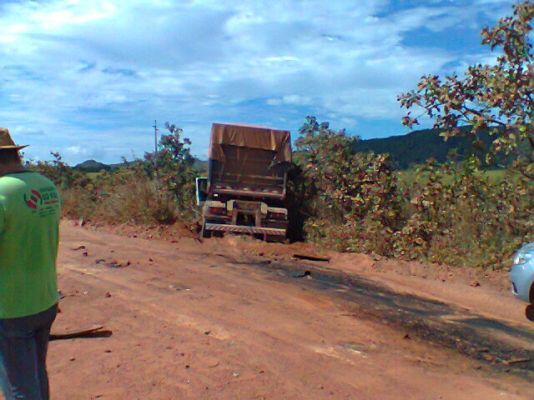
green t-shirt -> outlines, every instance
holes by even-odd
[[[31,172],[19,172],[0,177],[0,318],[14,318],[27,316],[44,311],[58,302],[56,266],[59,237],[60,201],[57,190],[51,181],[39,174]]]

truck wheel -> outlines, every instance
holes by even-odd
[[[206,229],[206,223],[205,221],[202,225],[202,230],[201,228],[200,236],[203,238],[210,238],[212,232]]]
[[[284,243],[286,242],[286,238],[285,236],[277,235],[266,235],[265,237],[265,241],[269,243]]]

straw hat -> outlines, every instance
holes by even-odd
[[[27,147],[27,145],[16,145],[12,139],[7,128],[0,128],[0,150],[13,150],[11,149],[19,150],[23,148]]]

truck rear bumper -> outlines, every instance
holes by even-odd
[[[239,225],[221,224],[209,223],[205,223],[205,229],[211,231],[222,231],[238,233],[257,234],[261,234],[282,236],[286,236],[286,229],[263,227],[247,226]]]

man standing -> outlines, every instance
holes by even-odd
[[[0,128],[0,389],[7,400],[42,400],[49,399],[49,389],[46,368],[46,359],[50,329],[57,313],[58,294],[57,289],[56,262],[58,246],[60,211],[60,203],[58,193],[53,183],[42,175],[24,169],[18,151],[25,146],[15,145],[6,128]]]

